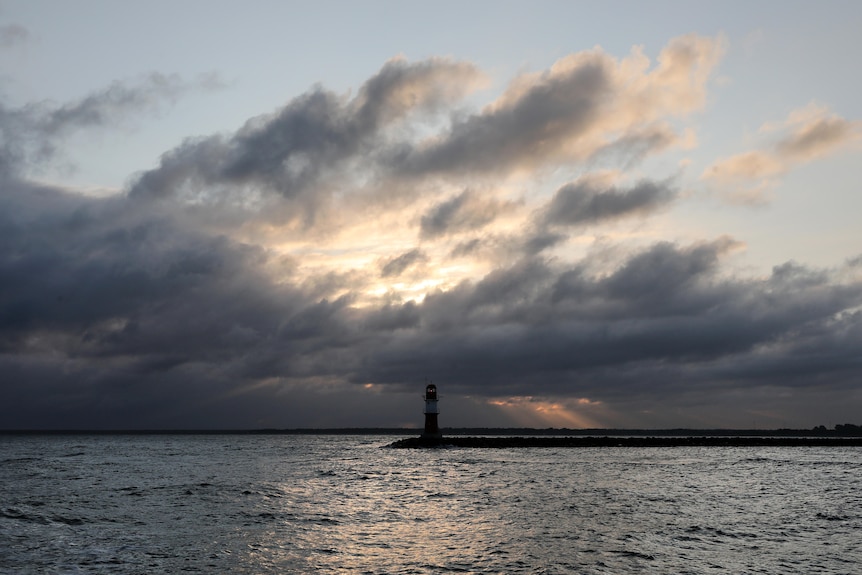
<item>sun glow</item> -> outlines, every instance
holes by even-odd
[[[558,400],[528,396],[517,396],[503,399],[490,400],[488,403],[502,410],[520,425],[527,427],[593,428],[600,427],[599,418],[600,414],[595,412],[603,408],[603,404],[598,401],[582,398]]]

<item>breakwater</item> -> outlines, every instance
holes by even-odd
[[[412,437],[397,440],[387,446],[394,448],[433,448],[440,447],[489,448],[590,447],[665,447],[720,446],[731,447],[754,446],[797,446],[838,447],[857,446],[862,447],[862,437],[750,437],[728,436],[642,437],[598,436],[592,437],[557,437],[535,436],[495,437],[476,437],[456,436],[436,438]]]

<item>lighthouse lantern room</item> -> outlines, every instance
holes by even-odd
[[[438,418],[437,391],[435,384],[427,384],[424,397],[425,403],[424,413],[425,417],[424,430],[422,436],[432,438],[438,438],[442,435],[439,430],[437,418]]]

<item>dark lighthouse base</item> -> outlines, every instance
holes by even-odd
[[[442,439],[442,435],[439,429],[437,421],[437,413],[425,413],[425,423],[423,432],[420,438],[427,439],[435,439],[437,440]]]

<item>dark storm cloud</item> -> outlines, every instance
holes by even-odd
[[[664,207],[675,198],[675,193],[666,183],[642,181],[628,189],[619,189],[613,186],[606,186],[594,180],[584,179],[564,186],[557,191],[547,207],[543,219],[545,223],[557,225],[587,225],[601,223],[635,215],[645,215]]]
[[[321,373],[319,362],[349,365],[335,360],[339,349],[355,345],[355,319],[349,294],[331,301],[307,290],[300,281],[274,284],[267,273],[278,257],[261,249],[190,229],[183,221],[170,213],[142,209],[134,200],[85,198],[59,190],[4,180],[0,204],[0,379],[4,382],[0,427],[69,425],[77,427],[185,425],[183,414],[208,410],[206,406],[265,378],[314,376]]]
[[[445,292],[435,292],[428,295],[423,303],[423,318],[430,330],[443,330],[460,325],[480,325],[539,320],[547,308],[533,306],[552,272],[542,260],[524,259],[510,268],[495,270],[476,283],[464,282]]]
[[[392,332],[403,329],[417,328],[421,319],[419,307],[415,302],[410,301],[403,304],[397,304],[389,303],[376,310],[369,312],[365,320],[365,327],[369,329],[377,331]]]
[[[649,302],[653,305],[637,307],[648,311],[657,312],[669,304],[674,306],[686,301],[688,297],[695,294],[689,287],[717,270],[720,256],[737,245],[734,241],[728,238],[724,238],[717,241],[681,249],[669,243],[659,243],[648,250],[631,257],[624,265],[600,282],[599,290],[607,300]]]
[[[847,389],[856,379],[862,334],[862,286],[852,281],[842,283],[834,273],[787,262],[765,279],[737,279],[721,274],[721,258],[737,245],[729,238],[683,246],[663,242],[629,254],[608,272],[598,272],[588,259],[568,265],[531,256],[445,291],[431,291],[422,302],[390,301],[377,306],[357,306],[354,293],[333,296],[345,287],[346,277],[328,275],[294,282],[274,253],[189,229],[180,217],[142,206],[127,198],[91,199],[53,189],[6,181],[0,212],[0,379],[4,380],[1,419],[6,426],[173,426],[193,420],[205,426],[251,424],[255,407],[272,416],[267,404],[292,401],[279,393],[290,382],[345,382],[385,384],[395,390],[428,374],[446,384],[447,393],[477,396],[579,394],[603,402],[668,401],[687,390],[709,395],[767,385],[798,388]],[[423,253],[411,250],[383,265],[383,271],[397,275],[423,260]],[[275,284],[266,271],[275,264],[288,274]],[[244,406],[242,419],[227,408],[233,403]]]
[[[5,346],[14,349],[27,345],[28,336],[62,334],[68,338],[68,350],[76,355],[125,353],[164,354],[166,349],[173,349],[170,355],[190,353],[205,348],[218,350],[217,337],[245,325],[256,331],[272,331],[279,320],[273,319],[302,300],[298,293],[282,292],[277,299],[259,269],[269,257],[261,250],[190,230],[169,215],[137,212],[123,199],[88,200],[46,188],[41,189],[7,184],[0,202],[3,208],[0,223],[4,248],[0,274],[4,286],[0,316],[0,328]]]
[[[396,380],[407,375],[397,369],[411,356],[411,368],[443,371],[449,386],[472,393],[547,394],[575,392],[598,398],[648,396],[668,398],[686,384],[706,392],[720,383],[727,392],[753,384],[784,386],[788,366],[800,361],[791,351],[806,348],[806,359],[818,365],[829,365],[830,386],[850,386],[859,363],[852,349],[860,344],[860,313],[849,311],[862,304],[862,285],[836,283],[827,273],[790,264],[779,267],[765,280],[733,280],[717,276],[718,260],[734,243],[727,238],[713,242],[686,247],[662,243],[632,255],[609,275],[594,275],[582,267],[556,269],[535,261],[496,271],[475,284],[466,282],[448,291],[429,294],[420,309],[423,328],[402,336],[378,352],[377,360],[366,365],[368,380]],[[807,385],[802,373],[791,376],[795,385]]]

